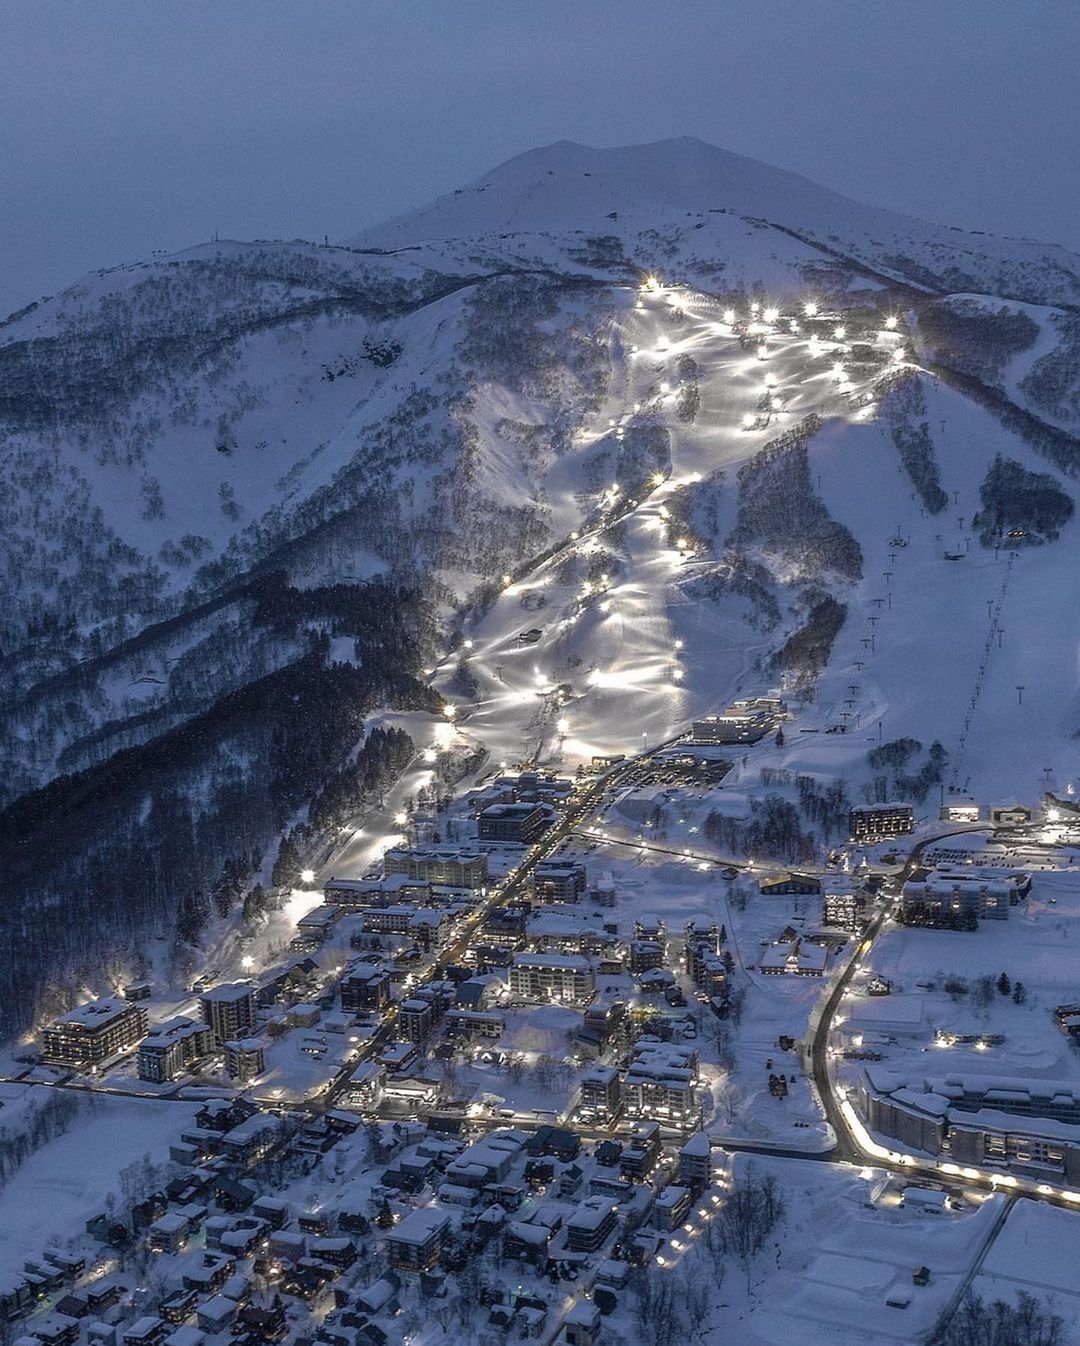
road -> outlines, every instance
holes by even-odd
[[[810,1050],[811,1075],[827,1120],[836,1136],[835,1158],[851,1162],[871,1162],[870,1157],[858,1144],[834,1090],[828,1066],[828,1046],[835,1016],[855,974],[877,938],[889,914],[887,903],[876,915],[843,972],[830,992],[819,1017]],[[899,874],[891,882],[894,887],[900,888],[921,860],[924,850],[952,836],[972,831],[970,826],[929,838],[913,846]],[[872,1160],[880,1165],[880,1157]]]
[[[851,1104],[837,1095],[828,1067],[828,1045],[834,1019],[855,974],[872,947],[890,913],[883,908],[868,929],[857,950],[829,995],[821,1012],[809,1050],[811,1074],[826,1117],[837,1139],[834,1148],[819,1157],[832,1161],[864,1165],[893,1172],[911,1183],[923,1179],[933,1186],[961,1194],[982,1186],[1004,1195],[1006,1211],[1019,1196],[1075,1211],[1080,1210],[1080,1192],[1023,1178],[1007,1172],[969,1168],[876,1145],[859,1123]],[[901,885],[921,859],[924,850],[947,837],[974,830],[970,826],[929,838],[914,847],[894,884]]]
[[[711,853],[698,852],[687,848],[674,848],[632,839],[618,838],[594,828],[575,829],[574,834],[584,840],[591,842],[597,842],[610,846],[621,846],[640,851],[646,851],[673,856],[680,859],[696,861],[721,868],[728,867],[742,871],[747,871],[752,867],[749,861],[731,859]]]
[[[887,903],[875,916],[843,972],[830,992],[820,1014],[810,1049],[811,1075],[826,1118],[836,1138],[836,1146],[832,1154],[837,1160],[882,1164],[880,1157],[872,1157],[860,1147],[835,1092],[828,1066],[828,1047],[835,1017],[854,976],[872,947],[889,915]],[[899,874],[891,882],[894,887],[900,887],[919,863],[926,848],[946,838],[972,829],[965,828],[928,839],[914,846]]]

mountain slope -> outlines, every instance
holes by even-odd
[[[858,205],[799,178],[689,140],[608,152],[564,144],[527,154],[435,204],[334,249],[301,243],[219,243],[96,276],[0,325],[0,569],[12,598],[0,626],[4,831],[8,869],[9,982],[0,995],[18,1024],[41,1001],[44,955],[64,989],[84,966],[159,933],[179,968],[216,908],[224,918],[285,830],[311,824],[311,841],[326,842],[401,764],[404,746],[367,739],[371,713],[389,706],[438,714],[440,694],[469,707],[469,735],[495,757],[581,758],[668,737],[733,694],[782,682],[818,733],[784,748],[777,769],[843,778],[854,792],[871,786],[864,736],[823,732],[847,727],[943,741],[956,780],[1004,792],[1009,756],[986,750],[978,717],[1018,672],[1007,655],[982,660],[977,618],[1001,590],[991,540],[1021,528],[1009,592],[1022,594],[1016,651],[1061,634],[1044,597],[1064,575],[1079,454],[1073,321],[1080,263],[1058,249],[963,234]],[[1070,729],[1077,693],[1071,660],[1045,666],[1038,771],[1073,772]],[[907,627],[887,623],[882,579],[899,528],[916,597]],[[931,670],[949,679],[950,696],[938,697]],[[1015,756],[1032,727],[1016,719]]]

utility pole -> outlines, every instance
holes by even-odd
[[[1023,702],[1023,694],[1026,685],[1017,685],[1018,699],[1018,705],[1022,706]]]

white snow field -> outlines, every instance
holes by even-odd
[[[81,1098],[82,1108],[70,1130],[34,1151],[0,1188],[0,1275],[20,1271],[24,1260],[52,1242],[63,1245],[82,1235],[87,1220],[104,1212],[107,1197],[112,1192],[122,1206],[121,1171],[148,1156],[152,1164],[168,1164],[168,1146],[178,1140],[180,1130],[192,1122],[197,1105],[97,1096]],[[44,1086],[2,1085],[0,1123],[15,1127],[48,1092]]]
[[[1010,1302],[1021,1290],[1036,1296],[1064,1320],[1065,1341],[1073,1340],[1080,1331],[1080,1289],[1076,1275],[1076,1252],[1080,1229],[1080,1213],[1043,1206],[1025,1198],[1015,1203],[1003,1227],[988,1253],[972,1286],[973,1292],[986,1300],[1003,1299]]]

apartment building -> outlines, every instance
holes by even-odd
[[[215,1046],[223,1047],[226,1042],[250,1036],[255,1024],[255,991],[250,983],[225,983],[204,992],[200,998],[200,1003],[203,1020],[210,1027]]]
[[[493,804],[480,813],[477,820],[478,836],[481,841],[517,844],[528,846],[536,842],[553,820],[551,813],[539,804],[524,803]]]
[[[487,885],[487,857],[485,853],[453,850],[410,850],[395,848],[386,852],[383,858],[384,874],[388,877],[404,873],[410,880],[457,888],[478,889]]]
[[[178,1016],[158,1025],[140,1044],[138,1054],[138,1073],[140,1079],[159,1083],[172,1081],[184,1072],[191,1070],[213,1051],[213,1037],[209,1025],[184,1016]]]
[[[147,1034],[147,1017],[145,1009],[139,1004],[119,999],[101,999],[88,1002],[60,1017],[44,1030],[42,1056],[48,1064],[92,1071],[106,1061],[134,1047]]]
[[[587,885],[587,873],[585,864],[577,861],[551,859],[538,862],[530,876],[530,890],[535,901],[543,902],[576,903],[585,892]]]
[[[526,1000],[542,1002],[584,1004],[595,994],[595,974],[589,961],[580,955],[556,953],[517,953],[510,968],[509,980],[511,993]]]
[[[340,983],[342,1010],[353,1012],[364,1010],[380,1011],[389,1003],[391,996],[391,976],[388,969],[379,964],[359,961],[348,968]]]
[[[226,1070],[230,1079],[242,1083],[246,1083],[264,1073],[266,1066],[265,1056],[266,1044],[261,1038],[246,1038],[225,1043]]]
[[[430,1270],[438,1264],[444,1240],[450,1225],[450,1215],[446,1212],[431,1205],[413,1210],[385,1235],[389,1264],[392,1270],[415,1273]]]
[[[579,1104],[581,1108],[591,1110],[599,1120],[607,1120],[614,1117],[619,1110],[620,1096],[620,1079],[618,1071],[613,1067],[595,1063],[584,1074],[581,1080]]]
[[[983,920],[1008,920],[1010,908],[1030,886],[1026,874],[992,874],[983,869],[970,868],[961,872],[933,870],[909,879],[903,886],[898,917],[903,923],[934,928],[965,928]]]
[[[913,809],[909,803],[889,802],[854,808],[850,811],[849,820],[850,837],[853,841],[870,843],[912,833],[914,829]]]
[[[695,1048],[682,1044],[657,1042],[641,1044],[635,1048],[631,1062],[623,1077],[620,1092],[623,1109],[630,1116],[683,1119],[690,1114],[694,1106],[694,1088],[698,1071],[698,1054]]]

